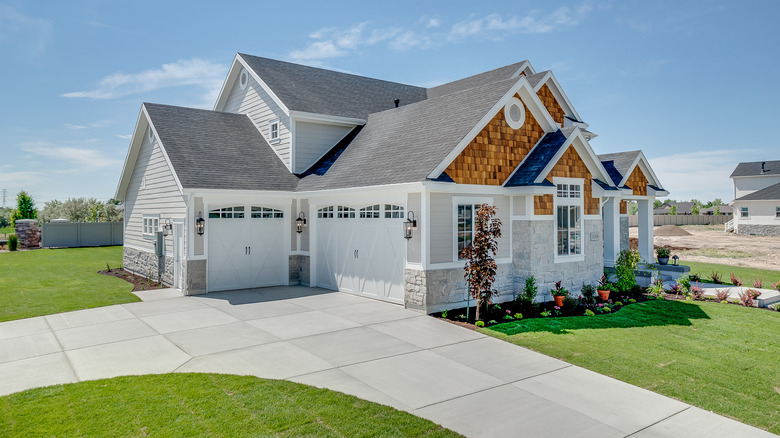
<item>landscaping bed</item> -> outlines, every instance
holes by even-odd
[[[99,271],[98,273],[104,275],[112,276],[123,280],[133,285],[132,292],[153,289],[158,289],[163,286],[159,283],[154,281],[149,278],[134,274],[121,268],[116,268]]]

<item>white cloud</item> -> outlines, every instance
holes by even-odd
[[[13,43],[28,52],[41,53],[45,52],[45,45],[48,40],[51,33],[52,25],[51,21],[32,17],[22,14],[15,9],[7,5],[0,4],[0,44],[8,42]]]
[[[86,127],[88,126],[71,124],[66,123],[65,126],[67,129],[76,130],[80,130],[88,128]]]
[[[22,149],[27,152],[53,160],[70,162],[83,169],[88,169],[114,167],[123,165],[123,160],[109,156],[100,150],[65,146],[57,146],[47,142],[36,142],[23,145]]]
[[[447,30],[441,30],[442,24],[441,19],[423,17],[415,22],[403,27],[371,28],[370,22],[362,22],[342,30],[335,27],[328,27],[317,30],[309,35],[312,40],[304,48],[291,51],[288,56],[289,60],[320,66],[323,60],[346,56],[355,51],[384,42],[392,50],[403,51],[415,48],[426,49],[448,43],[473,38],[501,39],[511,34],[521,33],[532,34],[553,32],[564,28],[576,26],[586,19],[593,9],[588,1],[575,8],[562,7],[546,14],[539,11],[532,11],[523,16],[505,17],[499,14],[491,14],[480,17],[475,16],[455,23]]]
[[[117,137],[123,139],[127,140],[132,138],[132,134],[127,134],[125,135],[117,135]]]
[[[100,81],[97,87],[91,90],[65,93],[63,97],[74,98],[111,99],[158,89],[187,85],[195,85],[203,87],[209,94],[213,94],[213,90],[221,87],[223,79],[227,66],[196,58],[179,60],[173,63],[164,64],[160,69],[154,69],[132,74],[115,73],[104,78]]]

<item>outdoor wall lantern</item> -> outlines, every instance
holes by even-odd
[[[202,212],[200,210],[198,213],[198,217],[196,218],[195,223],[196,231],[198,235],[203,235],[205,231],[205,221],[202,216]]]
[[[404,236],[405,239],[412,239],[412,230],[417,227],[417,222],[415,217],[413,211],[409,211],[406,219],[403,224]]]
[[[163,234],[164,236],[168,236],[171,233],[172,229],[172,223],[170,218],[166,218],[162,228]]]
[[[675,255],[672,257],[674,261],[674,266],[677,266],[678,265],[678,261],[679,257],[676,255]]]
[[[297,219],[296,220],[297,233],[302,233],[304,225],[306,225],[307,221],[303,212],[300,212]]]

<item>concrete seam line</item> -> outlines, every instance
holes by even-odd
[[[636,434],[664,421],[681,413],[684,412],[692,407],[693,406],[689,405],[687,407],[681,410],[661,419],[642,428],[633,432],[626,436],[626,438],[636,435]]]

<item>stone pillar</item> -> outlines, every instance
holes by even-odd
[[[41,230],[37,225],[37,220],[33,219],[20,219],[15,222],[15,232],[18,237],[19,248],[26,249],[35,249],[40,248],[41,242]]]
[[[654,229],[652,201],[645,199],[643,200],[638,200],[638,246],[640,255],[642,260],[651,264],[654,260]]]
[[[604,266],[609,267],[614,266],[620,251],[620,212],[619,208],[620,202],[617,198],[611,198],[603,205],[604,237]]]

